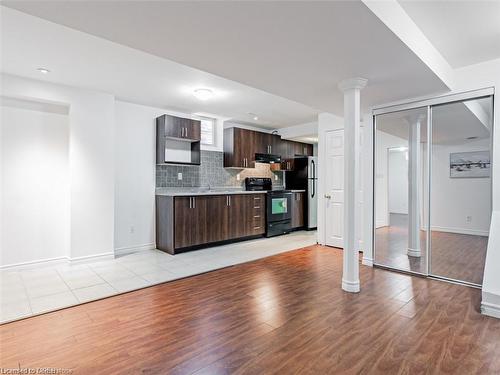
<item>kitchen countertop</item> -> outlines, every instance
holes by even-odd
[[[237,189],[226,188],[203,189],[190,188],[184,189],[160,188],[156,188],[156,195],[163,196],[192,196],[215,195],[222,195],[249,194],[265,194],[267,191],[248,191],[237,188]]]
[[[195,188],[156,188],[156,195],[161,196],[192,196],[215,195],[254,194],[264,194],[268,191],[247,191],[240,188],[215,188],[211,189]],[[289,190],[290,192],[295,193],[305,192],[305,190]]]

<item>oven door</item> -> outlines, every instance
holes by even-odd
[[[273,222],[291,219],[291,209],[292,193],[287,193],[269,192],[267,195],[267,218],[268,222]]]

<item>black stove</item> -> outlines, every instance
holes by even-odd
[[[259,178],[249,177],[245,179],[245,189],[248,191],[267,191],[266,198],[266,236],[271,237],[291,232],[291,211],[292,193],[288,190],[273,190],[271,178]]]

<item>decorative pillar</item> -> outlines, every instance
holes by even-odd
[[[360,212],[357,203],[359,200],[359,184],[360,162],[359,158],[360,136],[360,90],[364,88],[367,83],[367,79],[361,78],[353,78],[342,81],[338,86],[344,94],[344,222],[343,241],[344,243],[342,289],[345,291],[355,293],[360,291],[359,272],[359,258],[356,234],[356,225],[359,225]]]
[[[420,230],[420,219],[421,199],[422,185],[419,177],[421,173],[421,123],[425,116],[419,115],[410,117],[407,120],[409,124],[408,173],[408,242],[407,255],[414,257],[421,257]]]

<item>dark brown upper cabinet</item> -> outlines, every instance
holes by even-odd
[[[200,165],[201,126],[201,122],[196,120],[167,115],[163,115],[156,118],[156,164],[177,164]]]
[[[277,166],[272,166],[273,170],[293,170],[293,159],[297,156],[312,156],[313,152],[312,145],[294,141],[284,140],[278,135],[234,127],[224,129],[224,168],[251,168],[255,167],[255,154],[271,154],[281,156],[283,162]]]
[[[157,118],[157,126],[163,127],[164,136],[169,139],[182,140],[180,141],[196,142],[201,141],[201,121],[196,120],[168,115],[163,115]]]
[[[240,128],[232,127],[224,130],[224,168],[255,168],[255,158],[256,148],[255,139],[258,132]]]

